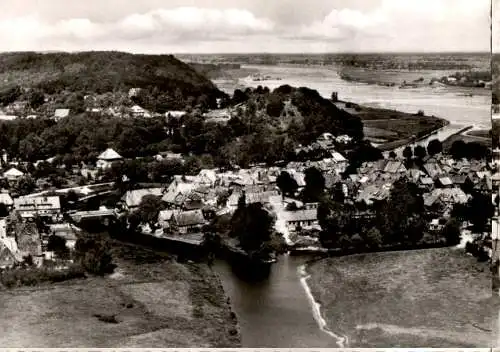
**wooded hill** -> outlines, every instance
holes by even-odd
[[[121,52],[111,52],[47,53],[23,52],[21,53],[6,53],[0,54],[0,95],[6,95],[11,99],[17,99],[16,94],[4,94],[19,88],[34,88],[49,96],[68,92],[83,94],[97,95],[112,92],[128,92],[130,88],[143,88],[143,107],[157,110],[180,109],[189,103],[193,105],[201,100],[208,106],[214,106],[216,98],[224,96],[211,81],[187,64],[182,62],[171,55],[140,55]],[[5,105],[11,101],[1,101]]]

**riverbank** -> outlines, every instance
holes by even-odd
[[[490,308],[491,292],[491,282],[488,266],[465,254],[462,250],[454,248],[441,248],[420,250],[365,254],[323,259],[309,265],[307,271],[310,275],[308,282],[315,300],[321,305],[323,315],[329,330],[340,336],[347,335],[349,343],[346,347],[408,347],[418,345],[433,347],[445,347],[449,346],[474,347],[490,345],[493,320]]]
[[[384,151],[394,149],[412,142],[424,139],[450,124],[447,120],[439,117],[426,115],[423,110],[410,113],[395,110],[376,107],[372,107],[361,104],[355,104],[351,102],[339,101],[334,104],[340,108],[345,110],[351,114],[357,116],[362,120],[364,127],[363,131],[366,139],[377,144],[377,147]]]
[[[134,246],[116,244],[113,248],[117,268],[114,274],[107,277],[96,277],[37,287],[0,291],[1,306],[0,341],[1,346],[30,347],[118,347],[122,348],[145,347],[187,347],[225,348],[240,347],[241,340],[235,316],[232,312],[218,276],[206,264],[180,263],[167,255],[162,255]]]

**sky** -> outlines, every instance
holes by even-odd
[[[0,21],[0,51],[51,50],[75,51],[90,50],[117,50],[138,53],[246,53],[257,52],[280,53],[365,52],[403,52],[490,51],[490,0],[122,0],[1,0]]]

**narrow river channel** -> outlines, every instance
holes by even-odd
[[[339,347],[335,334],[326,332],[321,329],[319,318],[313,310],[313,305],[301,282],[300,268],[307,261],[307,257],[295,257],[286,255],[280,257],[277,263],[273,265],[269,277],[261,282],[246,282],[235,275],[228,263],[219,260],[214,267],[221,278],[226,294],[230,297],[233,310],[237,316],[241,331],[243,348],[316,348]]]

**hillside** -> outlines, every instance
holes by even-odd
[[[223,95],[211,81],[188,65],[180,61],[171,55],[138,55],[120,52],[44,53],[24,52],[22,53],[8,53],[0,54],[0,99],[4,106],[16,99],[28,88],[33,88],[47,96],[61,95],[63,93],[77,93],[85,95],[99,95],[107,93],[128,92],[130,88],[143,88],[143,95],[138,97],[144,107],[154,110],[163,110],[184,108],[186,104],[203,103],[210,106],[215,105],[215,99]]]

